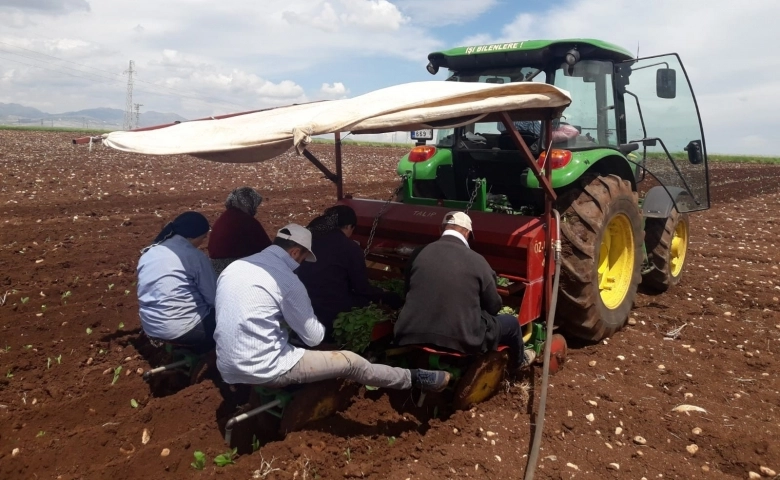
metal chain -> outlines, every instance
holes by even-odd
[[[380,209],[373,221],[373,223],[367,242],[366,247],[364,251],[364,259],[368,255],[378,224],[380,218],[385,212],[393,200],[403,188],[409,175],[402,175],[400,184],[386,201]]]
[[[464,213],[468,214],[469,211],[472,207],[478,193],[478,192],[481,188],[481,187],[483,180],[479,178],[475,180],[475,184],[474,188]]]

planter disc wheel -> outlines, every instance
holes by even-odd
[[[555,374],[561,369],[566,360],[567,354],[567,343],[564,337],[559,334],[554,334],[551,338],[551,353],[549,369],[549,374]]]
[[[292,401],[285,407],[280,424],[280,433],[285,434],[299,429],[308,423],[323,419],[346,407],[357,389],[354,385],[344,384],[340,381],[334,380],[327,380],[307,385],[295,393]]]
[[[556,206],[561,213],[562,255],[561,275],[556,318],[557,323],[574,336],[591,341],[598,341],[611,335],[623,327],[632,307],[641,275],[643,231],[641,214],[630,182],[615,175],[598,176],[589,174],[582,177],[577,184],[560,193]]]
[[[456,385],[453,403],[454,409],[466,409],[487,399],[499,389],[508,361],[508,351],[499,352],[494,351],[478,357],[466,371]]]
[[[648,259],[653,268],[643,276],[642,281],[643,285],[662,292],[679,283],[681,278],[687,254],[689,239],[689,222],[687,213],[679,213],[674,207],[666,219],[647,218],[645,225],[645,237]]]

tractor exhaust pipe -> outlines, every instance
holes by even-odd
[[[533,480],[540,450],[543,430],[549,381],[549,372],[551,356],[553,330],[553,326],[556,310],[561,264],[560,215],[558,211],[553,209],[552,213],[556,221],[556,236],[554,242],[554,252],[555,270],[553,282],[551,302],[546,325],[546,337],[543,361],[543,371],[541,381],[541,387],[539,408],[536,419],[536,426],[532,445],[525,473],[524,480]]]

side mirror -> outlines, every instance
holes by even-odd
[[[683,149],[687,152],[689,163],[696,165],[701,164],[704,160],[702,148],[702,144],[700,140],[694,140],[689,142],[687,146]]]
[[[656,80],[656,90],[658,98],[671,99],[676,98],[676,71],[673,69],[665,68],[657,69]]]

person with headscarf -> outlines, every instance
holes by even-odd
[[[138,281],[137,288],[140,321],[144,331],[153,341],[170,343],[186,347],[197,353],[206,353],[214,348],[213,334],[216,326],[215,317],[216,276],[207,256],[198,249],[209,233],[209,221],[199,212],[189,211],[180,215],[166,225],[149,246],[143,249],[137,268]]]
[[[326,335],[330,338],[333,328],[333,323],[339,313],[366,306],[372,302],[377,303],[381,302],[393,308],[400,308],[403,302],[399,295],[384,290],[369,283],[363,252],[358,244],[350,239],[357,224],[357,215],[351,207],[344,205],[337,205],[326,209],[323,215],[312,220],[307,227],[313,233],[312,250],[319,260],[315,263],[304,263],[296,272],[306,288],[316,316],[326,328]]]
[[[257,209],[264,198],[248,185],[234,190],[229,194],[225,203],[226,209],[215,222],[213,226],[208,247],[209,256],[217,276],[234,260],[252,255],[261,251],[271,245],[271,240],[261,224],[255,217]]]

